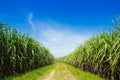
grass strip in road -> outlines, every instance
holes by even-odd
[[[74,73],[73,74],[76,78],[78,80],[107,80],[105,79],[104,79],[96,75],[92,74],[91,73],[82,71],[70,65],[66,64],[65,64],[67,68],[72,72],[70,73]]]
[[[0,78],[0,80],[44,80],[42,79],[44,75],[48,74],[55,68],[56,64],[51,64],[53,65],[46,66],[32,71],[26,73],[18,76],[10,77]]]

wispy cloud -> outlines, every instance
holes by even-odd
[[[33,17],[34,17],[32,12],[31,11],[28,15],[28,21],[33,31],[33,35],[35,35],[35,27],[33,21],[32,22]]]
[[[29,24],[30,24],[32,28],[34,33],[37,33],[34,36],[37,40],[41,42],[45,47],[49,49],[52,54],[56,57],[61,57],[66,55],[70,53],[75,50],[75,48],[79,46],[81,44],[90,37],[87,35],[81,34],[83,33],[78,33],[72,30],[70,27],[72,27],[72,26],[64,24],[60,24],[51,20],[45,21],[40,21],[40,20],[33,23],[32,19],[33,17],[33,13],[29,13]]]

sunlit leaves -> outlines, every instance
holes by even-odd
[[[93,37],[89,40],[84,43],[84,44],[79,47],[72,53],[71,54],[60,59],[59,60],[59,61],[63,61],[70,64],[74,65],[74,66],[83,70],[87,71],[100,75],[100,76],[108,78],[110,80],[120,80],[120,22],[119,20],[115,20],[114,22],[115,26],[115,29],[113,31],[107,32],[101,32],[103,33],[96,35],[98,36]]]

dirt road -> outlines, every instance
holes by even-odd
[[[75,76],[66,68],[66,65],[59,63],[58,63],[55,69],[50,72],[50,74],[46,75],[44,80],[76,80]]]

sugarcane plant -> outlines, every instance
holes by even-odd
[[[19,32],[15,29],[11,29],[8,25],[4,24],[0,24],[0,76],[2,76],[17,75],[34,69],[47,65],[48,65],[54,62],[54,58],[51,54],[48,49],[47,49],[37,41],[28,35],[27,34],[23,34]]]
[[[58,61],[60,61],[65,62],[74,66],[82,70],[94,73],[95,74],[97,74],[110,80],[120,80],[120,21],[119,19],[115,19],[117,20],[114,20],[114,26],[113,30],[111,30],[108,32],[104,32],[104,31],[101,33],[95,36],[84,42],[84,44],[80,45],[76,50],[69,55],[66,56],[58,59]]]

